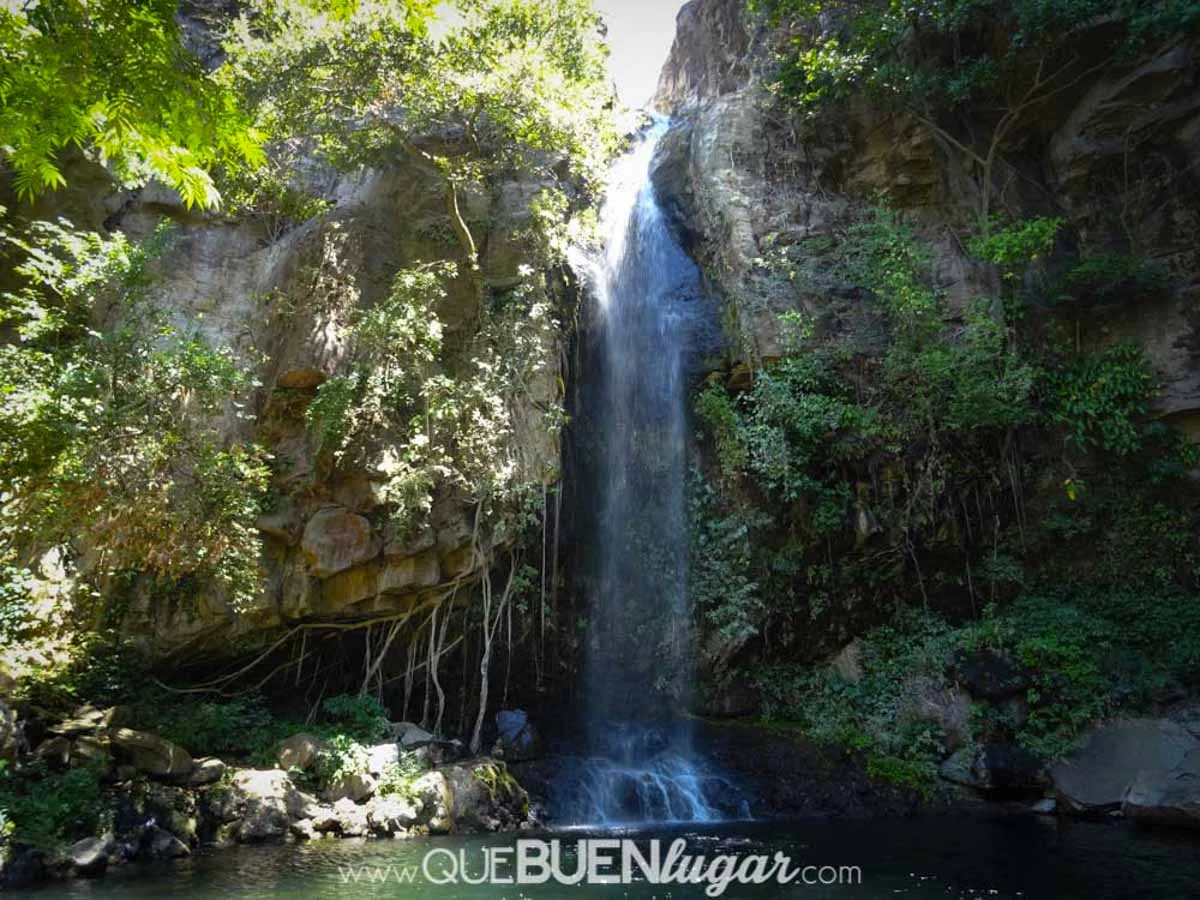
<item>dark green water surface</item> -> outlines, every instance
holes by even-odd
[[[860,822],[739,823],[708,828],[626,833],[647,848],[652,837],[668,842],[683,836],[691,854],[785,852],[796,865],[859,866],[862,884],[822,886],[788,885],[730,886],[724,896],[734,898],[1049,898],[1171,898],[1200,898],[1200,834],[1147,832],[1121,823],[1088,823],[1029,817],[955,818]],[[323,841],[301,844],[204,850],[187,860],[172,863],[131,865],[114,870],[102,880],[51,885],[35,895],[70,898],[301,898],[428,898],[432,900],[503,898],[538,900],[680,900],[704,897],[703,888],[693,886],[609,885],[433,885],[419,875],[413,883],[399,883],[403,866],[420,866],[428,850],[439,849],[439,871],[449,854],[464,854],[469,873],[478,872],[484,847],[511,846],[518,837],[507,835],[481,838],[442,838],[401,841]],[[555,833],[569,850],[587,832]],[[371,876],[388,878],[386,883],[370,883]]]

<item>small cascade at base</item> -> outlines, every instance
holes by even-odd
[[[744,803],[735,787],[695,756],[689,744],[679,740],[660,728],[626,723],[612,726],[606,747],[589,746],[592,755],[570,760],[561,777],[557,815],[566,821],[596,826],[635,825],[647,823],[714,822],[736,817]]]

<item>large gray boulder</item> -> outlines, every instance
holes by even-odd
[[[224,777],[228,770],[227,766],[221,759],[210,757],[195,760],[195,767],[188,779],[188,785],[192,787],[201,787],[216,783]]]
[[[332,808],[337,824],[337,832],[344,837],[362,837],[368,834],[369,830],[368,818],[366,809],[347,798],[334,802]]]
[[[343,775],[334,781],[323,794],[323,798],[326,802],[335,803],[343,799],[347,799],[354,803],[361,803],[374,795],[378,785],[377,780],[367,772],[355,772]]]
[[[407,722],[391,723],[391,729],[394,740],[403,749],[407,750],[437,742],[436,737],[415,723]]]
[[[227,827],[228,836],[243,842],[258,842],[281,838],[288,833],[291,822],[309,818],[315,806],[313,799],[297,789],[287,774],[280,770],[241,770],[234,773],[227,787],[218,786],[210,798],[210,807],[216,820]]]
[[[141,809],[141,820],[151,822],[181,839],[190,846],[198,843],[200,812],[196,793],[182,786],[152,784],[135,794],[135,807]]]
[[[360,806],[346,797],[328,805],[322,805],[314,810],[310,823],[313,832],[323,834],[337,834],[343,837],[361,837],[366,835],[370,829],[368,822],[368,811],[366,807]]]
[[[325,746],[325,742],[319,738],[305,733],[298,733],[288,738],[281,744],[277,757],[279,768],[285,771],[292,770],[308,770],[314,765],[319,754]]]
[[[1019,745],[1005,742],[997,742],[974,748],[963,747],[942,762],[939,773],[943,779],[982,791],[1001,793],[1024,793],[1042,790],[1046,782],[1045,770],[1039,759]]]
[[[1078,814],[1101,814],[1121,808],[1127,790],[1142,771],[1160,772],[1176,770],[1190,753],[1200,748],[1200,740],[1175,722],[1156,719],[1120,719],[1094,729],[1085,738],[1079,749],[1067,759],[1052,765],[1050,772],[1061,811]]]
[[[1123,798],[1122,811],[1129,818],[1148,823],[1200,828],[1200,751],[1195,750],[1188,753],[1179,766],[1169,770],[1143,770],[1139,772]]]
[[[527,793],[509,772],[504,762],[484,758],[443,766],[417,780],[412,787],[413,795],[421,800],[426,811],[433,810],[429,825],[431,832],[452,831],[457,833],[490,832],[514,829],[529,818],[530,805]]]
[[[384,775],[391,767],[399,764],[403,754],[398,743],[390,742],[370,747],[367,752],[366,772],[371,775],[377,777]]]
[[[184,778],[190,774],[194,766],[193,759],[186,750],[154,734],[126,728],[119,728],[110,732],[111,745],[118,760],[126,762],[145,774],[167,778]]]
[[[369,804],[366,812],[368,824],[374,832],[387,835],[402,833],[413,826],[421,823],[423,810],[422,804],[409,798],[395,795],[374,798]]]
[[[113,843],[109,838],[95,837],[86,837],[73,844],[67,852],[74,873],[84,877],[94,877],[103,875],[107,867],[109,854]]]
[[[414,781],[410,788],[411,795],[422,808],[422,818],[428,825],[432,833],[447,833],[452,830],[454,824],[452,816],[453,795],[451,787],[445,775],[438,769],[426,773]]]
[[[129,711],[125,708],[116,706],[102,709],[89,705],[85,705],[76,709],[71,716],[49,727],[51,733],[68,736],[76,736],[121,727],[129,721]]]
[[[160,860],[167,860],[190,856],[192,851],[189,846],[168,830],[151,825],[147,830],[143,838],[143,845],[144,851],[151,859]]]

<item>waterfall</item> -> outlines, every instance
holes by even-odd
[[[686,483],[687,479],[687,388],[690,369],[716,319],[701,289],[697,267],[675,241],[656,199],[650,176],[653,157],[668,124],[657,120],[632,152],[615,163],[600,224],[605,241],[602,254],[577,254],[572,264],[587,280],[592,303],[585,329],[587,355],[578,408],[591,502],[590,524],[583,528],[585,581],[589,590],[585,673],[587,754],[570,773],[566,817],[591,824],[677,820],[702,821],[718,817],[709,796],[724,783],[695,758],[684,716],[693,669],[692,618],[687,589]]]

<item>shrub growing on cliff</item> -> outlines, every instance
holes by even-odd
[[[526,471],[513,441],[521,399],[556,351],[559,329],[543,270],[560,261],[565,233],[582,197],[596,191],[603,167],[616,144],[599,18],[584,0],[550,4],[517,0],[465,4],[461,20],[435,36],[414,25],[408,10],[390,4],[358,3],[340,17],[314,18],[303,1],[275,2],[240,20],[228,40],[229,64],[224,74],[258,111],[264,128],[279,137],[277,165],[287,168],[311,153],[339,167],[382,163],[401,153],[444,183],[449,231],[441,259],[407,260],[395,274],[389,296],[353,323],[357,357],[351,371],[324,383],[308,413],[309,424],[336,465],[369,465],[384,475],[387,499],[400,526],[407,527],[430,507],[435,490],[456,490],[487,507],[485,524],[514,513],[524,492],[539,486],[547,473]],[[493,196],[520,179],[542,184],[529,206],[516,282],[496,289],[480,283],[478,223],[469,212],[467,197]],[[483,313],[447,343],[438,311],[452,290],[458,296],[474,291]],[[559,407],[546,410],[545,429],[553,433],[565,419]],[[389,448],[381,457],[366,459],[381,442]]]
[[[121,238],[81,233],[64,224],[39,223],[20,238],[4,233],[19,286],[0,297],[0,317],[21,339],[0,346],[0,491],[6,497],[0,516],[0,558],[38,577],[23,577],[21,593],[61,604],[83,603],[75,612],[94,623],[104,621],[100,609],[84,611],[90,600],[87,590],[73,590],[76,565],[90,585],[97,586],[130,572],[145,573],[170,590],[213,590],[234,606],[256,593],[258,581],[257,536],[254,523],[267,472],[257,448],[222,436],[219,421],[238,422],[250,378],[230,352],[213,348],[198,335],[182,334],[143,299],[145,250]],[[62,630],[68,624],[42,614],[40,632]],[[118,319],[118,325],[98,331],[93,323],[107,315]],[[39,559],[52,548],[59,548],[52,564]]]
[[[812,735],[868,750],[896,763],[876,767],[899,777],[910,763],[931,772],[932,744],[895,742],[907,720],[900,699],[906,684],[943,682],[953,648],[991,647],[1030,667],[1027,723],[1003,725],[1003,735],[1049,757],[1063,752],[1084,723],[1116,707],[1148,703],[1195,679],[1200,623],[1191,611],[1198,582],[1190,477],[1198,452],[1185,436],[1148,417],[1158,383],[1139,349],[1123,343],[1086,351],[1038,314],[1057,282],[1030,276],[1053,246],[1061,223],[1052,219],[998,222],[971,247],[1001,269],[1003,297],[953,309],[932,289],[931,260],[899,216],[887,211],[864,216],[842,239],[840,272],[868,295],[866,304],[888,328],[887,346],[860,346],[852,333],[836,342],[813,339],[756,373],[752,387],[738,394],[712,382],[699,394],[697,413],[720,469],[693,509],[697,600],[707,612],[711,645],[725,640],[720,625],[735,621],[742,640],[713,655],[719,670],[745,648],[771,659],[801,658],[803,663],[764,668],[758,679],[771,715],[798,722]],[[867,632],[868,675],[854,684],[806,665],[846,643],[843,636],[889,619],[898,627]],[[939,639],[898,613],[916,602],[925,607]],[[711,572],[730,581],[726,600],[709,585]],[[751,598],[770,597],[771,603],[746,603],[742,584],[752,583]],[[1178,624],[1173,652],[1166,621]],[[977,733],[980,740],[997,737],[992,726]]]
[[[871,291],[872,306],[890,329],[891,341],[883,354],[851,356],[847,348],[812,339],[757,373],[752,388],[736,398],[714,384],[701,393],[696,410],[715,443],[725,478],[749,483],[777,503],[775,525],[786,522],[787,540],[755,544],[758,553],[750,571],[771,572],[778,581],[768,595],[805,597],[811,616],[818,619],[832,597],[913,578],[923,596],[929,591],[917,556],[934,547],[960,553],[973,528],[977,539],[990,525],[953,498],[976,491],[983,497],[995,493],[995,472],[1012,466],[1012,433],[1038,419],[1033,400],[1040,370],[1016,348],[1009,323],[984,302],[951,330],[945,301],[930,287],[929,259],[912,230],[891,210],[875,210],[849,230],[840,253],[845,277]],[[870,550],[871,564],[855,562],[879,534],[888,547]]]
[[[462,19],[435,38],[424,27],[429,3],[348,3],[340,15],[317,16],[306,0],[273,0],[255,5],[233,27],[225,46],[230,58],[221,75],[258,113],[261,128],[274,136],[272,166],[283,171],[294,169],[304,154],[314,153],[338,167],[378,163],[400,152],[442,174],[454,234],[472,267],[479,251],[463,206],[464,195],[520,173],[539,172],[554,178],[553,167],[564,162],[578,180],[595,187],[616,141],[608,105],[611,100],[597,15],[585,0],[549,4],[524,0],[491,0],[461,6]]]
[[[776,89],[805,115],[819,116],[864,93],[877,105],[904,111],[978,181],[973,202],[977,228],[986,235],[992,225],[992,214],[1021,173],[1005,159],[1029,133],[1024,127],[1114,56],[1130,59],[1146,46],[1189,31],[1200,19],[1200,5],[1190,0],[936,0],[914,4],[880,0],[764,0],[776,23],[786,23],[791,37],[779,55]],[[963,113],[974,115],[971,127],[963,128]]]
[[[477,330],[466,347],[445,349],[437,307],[446,297],[446,283],[457,271],[451,262],[404,269],[395,275],[389,297],[362,315],[352,328],[358,350],[352,372],[324,382],[307,412],[308,423],[336,464],[374,465],[385,477],[385,497],[398,524],[406,528],[431,507],[435,488],[456,488],[475,501],[517,512],[528,472],[522,472],[511,441],[516,424],[512,417],[527,385],[541,373],[558,339],[558,321],[534,273],[523,272],[524,282],[486,305]],[[548,415],[547,430],[557,427],[552,410]]]
[[[779,88],[810,105],[845,98],[850,92],[868,90],[878,99],[899,101],[924,111],[945,109],[977,99],[980,92],[1012,88],[1011,79],[1033,55],[1051,64],[1038,74],[1047,99],[1056,87],[1078,72],[1069,52],[1062,52],[1087,26],[1103,24],[1108,28],[1098,52],[1132,54],[1149,42],[1185,32],[1200,19],[1200,7],[1192,0],[933,0],[915,5],[881,0],[765,0],[760,4],[777,21],[790,22],[798,33],[780,59]],[[1036,93],[1026,99],[1040,102],[1044,95]]]

